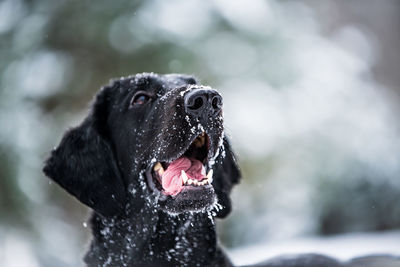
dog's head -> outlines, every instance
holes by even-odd
[[[45,164],[44,173],[85,204],[104,216],[114,216],[119,214],[128,206],[139,206],[150,202],[155,208],[174,213],[201,211],[214,209],[217,217],[224,217],[230,212],[231,206],[229,194],[233,185],[239,181],[240,173],[229,143],[223,132],[222,97],[216,90],[198,84],[192,76],[173,74],[167,75],[145,74],[132,76],[112,81],[110,85],[102,88],[95,98],[91,111],[81,125],[68,131],[57,148],[53,150],[50,157]]]

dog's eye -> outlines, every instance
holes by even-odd
[[[131,102],[131,106],[140,106],[146,104],[151,98],[151,97],[148,93],[143,91],[138,91],[133,97]]]

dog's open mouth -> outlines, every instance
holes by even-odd
[[[205,189],[211,187],[213,172],[212,168],[207,172],[206,168],[208,155],[210,144],[210,140],[207,134],[203,132],[192,142],[187,150],[180,156],[176,159],[170,162],[156,162],[147,172],[147,177],[148,183],[151,189],[160,191],[164,195],[173,197],[179,194],[183,191]]]

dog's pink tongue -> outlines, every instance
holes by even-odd
[[[202,164],[199,160],[193,158],[181,157],[171,163],[165,171],[162,176],[162,186],[166,195],[176,195],[182,191],[183,187],[183,178],[180,171],[184,170],[185,171],[189,179],[201,180],[206,177],[204,166]]]

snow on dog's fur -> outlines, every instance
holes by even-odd
[[[145,73],[115,80],[100,90],[95,99],[89,114],[80,125],[66,132],[58,147],[53,151],[43,170],[47,175],[79,200],[94,210],[91,220],[93,236],[85,261],[90,266],[226,266],[231,264],[217,244],[214,221],[215,217],[224,218],[231,210],[229,194],[233,185],[239,182],[240,174],[229,143],[223,132],[222,98],[216,90],[199,85],[193,77],[185,75],[158,75]]]

